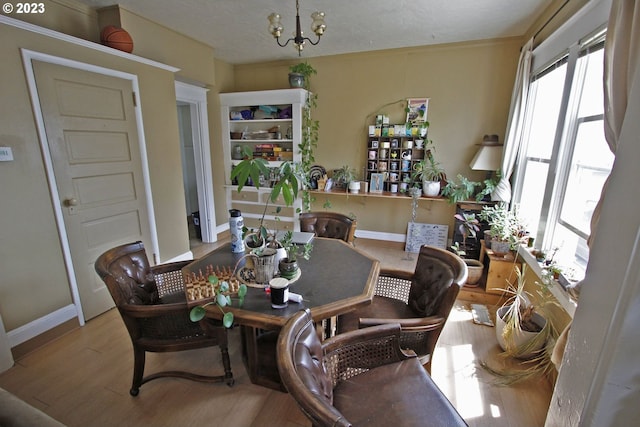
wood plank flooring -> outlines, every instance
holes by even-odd
[[[232,388],[222,384],[203,384],[180,379],[159,379],[144,385],[138,397],[129,396],[132,371],[132,352],[129,337],[117,311],[111,310],[21,358],[14,367],[0,375],[0,386],[69,426],[266,426],[310,426],[289,395],[251,384],[241,360],[239,328],[230,331],[230,348],[232,367],[236,382]],[[543,426],[552,390],[549,382],[541,380],[508,387],[494,385],[492,376],[478,365],[485,360],[493,366],[510,366],[511,361],[500,358],[494,328],[474,324],[467,301],[458,300],[438,343],[432,366],[434,380],[471,427],[534,427]],[[219,349],[214,348],[171,354],[148,354],[146,370],[187,367],[201,373],[222,372]],[[406,254],[400,244],[357,239],[356,246],[377,257],[383,266],[413,270],[417,256]],[[195,257],[210,251],[214,246],[205,244],[194,248]]]

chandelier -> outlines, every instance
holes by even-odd
[[[299,0],[296,0],[296,26],[295,37],[287,39],[284,43],[281,43],[280,38],[283,28],[280,21],[281,17],[278,13],[273,13],[268,16],[269,23],[269,31],[276,40],[279,46],[284,47],[290,42],[293,41],[295,48],[298,52],[299,57],[307,40],[313,45],[317,45],[326,28],[326,24],[324,20],[325,13],[317,11],[311,14],[312,22],[311,27],[312,31],[316,34],[317,38],[316,42],[304,36],[301,30],[299,11]]]

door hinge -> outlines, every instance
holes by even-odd
[[[136,93],[134,92],[132,92],[132,98],[134,107],[137,107],[137,102]]]

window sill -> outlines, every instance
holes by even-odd
[[[550,291],[570,317],[573,318],[577,305],[574,301],[558,282],[557,280],[552,280],[551,286],[549,288]],[[518,254],[522,259],[533,271],[541,280],[542,276],[542,267],[532,254],[527,247],[521,245],[518,248]]]

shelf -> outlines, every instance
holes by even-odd
[[[356,197],[371,197],[375,198],[398,199],[405,199],[409,201],[413,198],[403,193],[398,193],[384,192],[380,193],[364,192],[352,193],[347,190],[337,189],[333,189],[329,191],[311,190],[310,189],[310,193],[315,194],[335,195],[339,196]],[[430,197],[422,196],[417,200],[442,201],[447,201],[446,197]]]
[[[261,119],[237,120],[229,119],[230,124],[231,123],[291,123],[292,119],[291,118],[285,119],[272,119],[264,118],[266,119]]]
[[[231,144],[232,143],[291,143],[294,141],[291,139],[230,139]]]

